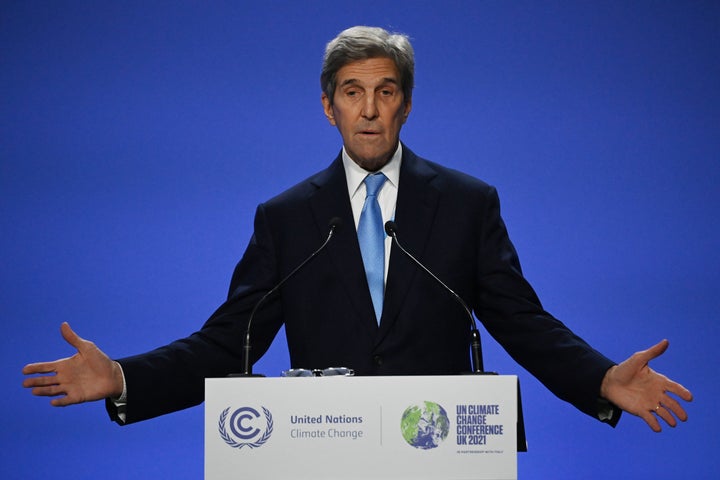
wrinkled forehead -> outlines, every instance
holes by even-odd
[[[346,64],[338,70],[336,77],[336,85],[339,87],[350,84],[365,85],[379,85],[386,84],[401,85],[400,73],[393,60],[385,57],[376,57],[367,59],[353,61]]]

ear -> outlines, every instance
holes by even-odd
[[[327,94],[323,92],[321,96],[321,100],[323,107],[324,112],[329,122],[332,126],[336,126],[336,122],[334,117],[334,113],[332,104]]]
[[[405,103],[403,115],[403,124],[406,122],[409,115],[412,109],[412,98],[411,98],[406,102]]]

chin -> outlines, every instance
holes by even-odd
[[[392,157],[393,152],[390,152],[375,156],[364,156],[354,161],[362,168],[368,171],[373,172],[377,171],[387,164]]]
[[[381,158],[379,159],[366,159],[356,163],[365,170],[370,172],[374,172],[379,170],[389,162],[389,158]]]

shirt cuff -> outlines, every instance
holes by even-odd
[[[597,399],[597,417],[601,422],[606,423],[614,427],[619,421],[622,411],[616,406],[607,400],[601,397]]]
[[[115,398],[114,397],[109,399],[112,404],[114,405],[117,410],[117,418],[123,425],[126,421],[127,397],[127,386],[125,378],[124,372],[120,363],[116,362],[121,372],[123,384],[123,388],[122,392],[120,396]]]

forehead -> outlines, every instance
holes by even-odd
[[[393,60],[389,58],[380,57],[354,61],[345,65],[338,70],[336,81],[338,87],[348,83],[373,84],[379,84],[389,82],[400,83],[400,79],[399,72]]]

